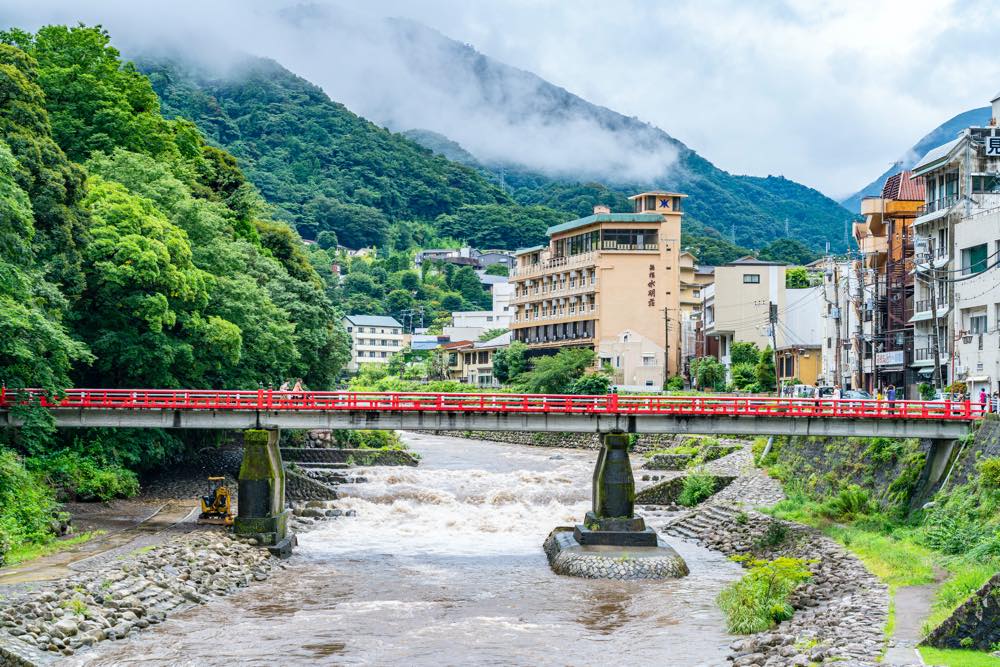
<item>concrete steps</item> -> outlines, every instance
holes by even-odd
[[[700,540],[703,535],[719,524],[732,519],[736,515],[737,511],[731,507],[713,504],[708,504],[695,509],[664,527],[663,531],[667,534],[691,540]]]

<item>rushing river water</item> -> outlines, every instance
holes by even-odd
[[[301,536],[294,566],[238,594],[184,612],[134,638],[79,658],[88,665],[328,664],[333,665],[629,665],[724,666],[729,638],[713,599],[741,569],[718,554],[674,539],[671,543],[689,564],[691,575],[677,581],[625,582],[583,580],[553,575],[540,546],[552,527],[578,522],[590,505],[590,479],[596,453],[498,444],[408,433],[405,440],[423,457],[420,467],[366,469],[367,483],[342,487],[341,508],[357,510],[359,516],[330,521]]]

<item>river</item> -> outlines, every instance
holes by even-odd
[[[228,664],[277,665],[612,665],[724,666],[730,641],[713,601],[720,588],[740,575],[740,568],[717,553],[675,539],[670,542],[686,560],[692,573],[684,579],[654,582],[587,581],[552,574],[540,546],[551,528],[579,521],[589,506],[594,452],[518,446],[427,435],[405,434],[406,442],[423,457],[419,468],[371,468],[363,471],[369,482],[342,486],[341,508],[357,510],[359,516],[328,521],[302,536],[291,567],[239,593],[184,612],[132,638],[75,658],[77,665],[205,665]]]

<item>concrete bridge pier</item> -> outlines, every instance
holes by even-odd
[[[272,554],[282,558],[290,557],[296,536],[288,533],[287,526],[290,512],[285,507],[285,474],[278,445],[280,433],[278,429],[263,430],[253,429],[244,432],[243,458],[238,481],[238,513],[234,523],[234,532],[238,535],[255,538],[259,544],[266,547]]]

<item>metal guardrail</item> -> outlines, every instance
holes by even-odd
[[[235,391],[165,389],[70,389],[55,397],[40,389],[1,390],[0,409],[8,409],[16,405],[37,404],[47,408],[95,410],[286,411],[387,411],[585,414],[782,417],[972,421],[981,418],[985,412],[981,406],[968,401],[958,402],[898,401],[850,399],[806,399],[746,396],[735,397],[687,396],[575,395],[390,392]]]

